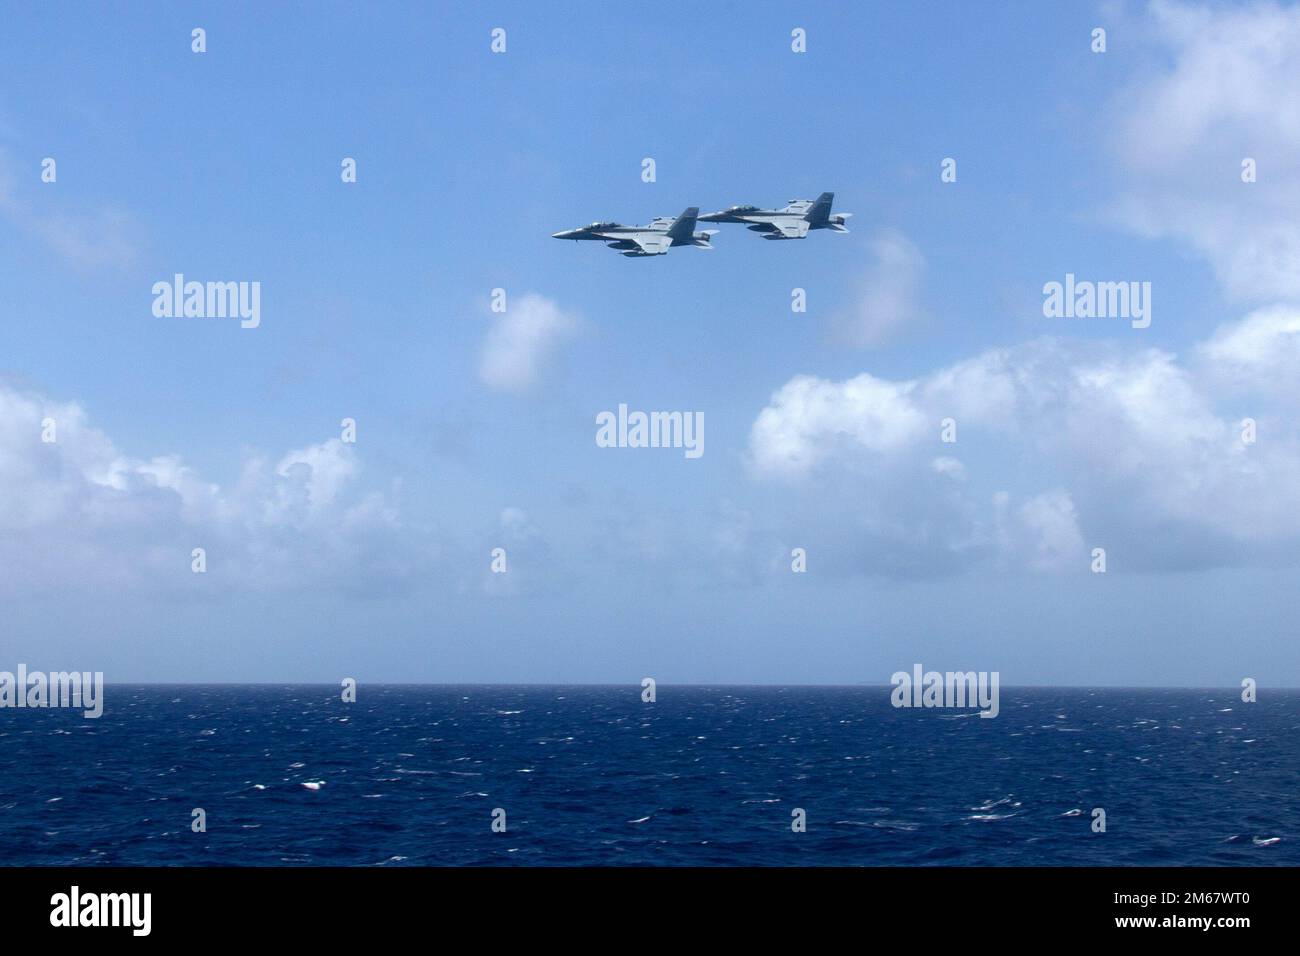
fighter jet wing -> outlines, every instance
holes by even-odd
[[[663,233],[637,233],[628,236],[645,254],[656,255],[667,251],[672,242],[672,238]]]
[[[809,223],[803,220],[785,221],[779,219],[771,223],[784,238],[792,239],[805,238],[809,230]]]

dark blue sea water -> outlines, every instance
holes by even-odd
[[[1264,690],[1259,703],[1243,704],[1234,690],[1001,689],[1001,716],[982,720],[974,711],[893,709],[887,688],[659,687],[657,703],[642,703],[639,687],[360,686],[357,703],[345,704],[333,686],[116,686],[107,687],[105,716],[96,721],[62,710],[0,710],[0,861],[5,864],[322,865],[893,865],[1300,864],[1300,693]],[[1106,809],[1107,833],[1090,831],[1092,808]],[[807,833],[791,832],[792,808],[806,809]],[[207,833],[191,832],[191,810],[206,810]],[[505,809],[507,832],[491,832],[492,810]]]

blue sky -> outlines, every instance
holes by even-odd
[[[0,371],[0,590],[7,610],[0,662],[100,671],[110,680],[424,681],[882,683],[916,661],[938,669],[1000,670],[1004,684],[1300,684],[1294,629],[1300,518],[1300,433],[1294,415],[1300,357],[1300,17],[1291,6],[959,4],[577,4],[372,5],[82,4],[10,11],[0,45],[0,283],[7,315]],[[724,224],[711,252],[688,248],[648,261],[549,236],[599,218],[637,224],[690,206],[780,205],[831,189],[852,233],[773,243]],[[151,285],[180,272],[190,279],[261,282],[261,324],[153,316]],[[706,453],[596,447],[594,416],[618,408],[704,412]],[[1065,277],[1152,283],[1152,323],[1043,317],[1043,286]],[[207,549],[208,572],[190,573],[191,548]],[[343,417],[357,420],[356,444],[338,442]],[[508,551],[508,573],[489,571],[492,548]],[[790,572],[793,547],[807,549],[808,573]],[[357,159],[357,183],[340,182],[342,158]],[[1257,160],[1258,182],[1241,182],[1241,158]],[[1239,440],[1245,416],[1260,423],[1255,444]],[[807,289],[808,312],[790,312],[794,287]],[[940,442],[940,419],[952,416],[959,440]],[[506,314],[489,311],[492,289],[507,290]],[[957,182],[939,181],[943,158],[957,159]],[[192,28],[207,30],[207,53],[191,52]],[[1094,547],[1107,549],[1106,574],[1090,571]],[[40,442],[43,418],[58,422],[57,442]],[[807,53],[791,52],[793,28],[807,30]],[[489,50],[494,27],[506,29],[506,53]],[[57,182],[41,182],[43,158],[57,160]],[[1089,49],[1097,26],[1107,28],[1106,53]],[[641,181],[642,158],[656,160],[656,182]]]

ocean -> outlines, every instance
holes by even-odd
[[[987,720],[975,710],[893,708],[888,687],[659,686],[655,703],[642,702],[640,686],[376,686],[361,684],[352,704],[333,686],[108,685],[103,717],[91,721],[70,710],[0,709],[0,860],[5,865],[445,866],[726,865],[1300,865],[1300,692],[1262,689],[1258,703],[1243,703],[1235,689],[1175,690],[1001,688],[1000,714]],[[1094,808],[1105,810],[1105,832],[1093,832]],[[194,832],[195,810],[202,809],[206,832]],[[799,809],[807,831],[792,830]]]

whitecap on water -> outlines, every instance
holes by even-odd
[[[301,786],[312,791],[318,791],[327,783],[323,780],[319,781],[306,781],[302,782]]]
[[[967,809],[985,812],[995,808],[1012,802],[1010,795],[993,801],[987,801],[983,804],[976,806],[970,807]]]

